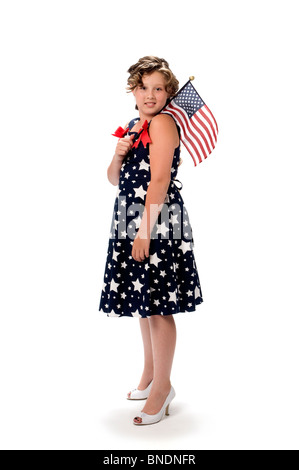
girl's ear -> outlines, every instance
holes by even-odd
[[[136,89],[135,87],[132,91],[132,92],[135,98],[136,94]],[[138,110],[138,107],[136,103],[135,105],[135,109]]]

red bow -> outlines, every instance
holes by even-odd
[[[138,135],[138,139],[136,140],[132,146],[132,148],[137,148],[140,142],[141,141],[145,149],[147,143],[152,143],[148,133],[148,123],[146,119]]]
[[[121,138],[125,136],[129,130],[129,127],[128,127],[125,129],[121,128],[123,127],[118,127],[114,134],[111,135]]]

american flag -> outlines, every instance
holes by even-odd
[[[160,112],[173,115],[181,130],[181,140],[192,157],[195,166],[197,165],[195,155],[197,156],[199,163],[209,155],[215,147],[217,141],[218,127],[215,118],[210,110],[199,95],[194,87],[189,80]]]

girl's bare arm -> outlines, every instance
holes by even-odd
[[[115,153],[109,166],[107,170],[107,177],[111,184],[115,186],[119,184],[119,179],[121,166],[125,157],[131,148],[132,146],[132,141],[135,135],[132,135],[119,139],[118,143],[116,147]],[[125,128],[128,126],[126,124]]]
[[[150,135],[152,142],[150,145],[150,158],[151,180],[147,190],[145,208],[138,234],[142,238],[150,238],[152,230],[161,211],[171,179],[171,171],[173,158],[175,149],[179,144],[179,138],[176,126],[172,117],[165,114],[161,114],[153,118],[150,129]]]

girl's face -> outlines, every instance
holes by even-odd
[[[165,79],[162,73],[155,71],[150,74],[143,75],[142,79],[143,85],[141,86],[137,86],[133,91],[136,101],[140,115],[141,120],[144,119],[150,120],[153,117],[165,106],[167,99],[170,95],[166,92],[165,85]]]

